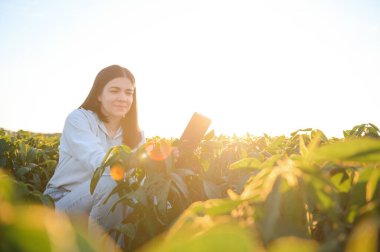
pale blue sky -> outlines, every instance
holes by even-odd
[[[213,118],[212,127],[217,133],[236,134],[252,133],[259,136],[264,132],[273,135],[287,134],[300,128],[310,127],[322,129],[328,136],[342,136],[342,130],[350,128],[357,124],[371,122],[380,126],[380,102],[378,89],[380,82],[380,1],[326,1],[303,1],[299,0],[281,1],[255,1],[251,0],[217,1],[198,0],[188,1],[169,0],[69,1],[46,0],[22,1],[0,0],[0,127],[15,130],[21,129],[39,132],[61,132],[66,115],[81,104],[87,95],[97,72],[109,64],[120,64],[130,69],[136,76],[141,128],[150,136],[179,137],[192,113],[197,111]]]

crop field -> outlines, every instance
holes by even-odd
[[[344,138],[327,138],[322,131],[314,129],[303,129],[295,131],[289,136],[255,136],[248,134],[244,136],[215,136],[212,130],[206,135],[197,149],[191,152],[182,151],[179,161],[174,158],[171,149],[180,144],[178,139],[151,138],[134,153],[125,145],[112,147],[92,177],[90,190],[93,191],[105,170],[110,168],[111,174],[117,185],[110,195],[118,194],[120,199],[114,206],[121,204],[129,208],[129,213],[117,229],[111,230],[115,235],[124,236],[126,243],[125,251],[266,251],[270,252],[295,251],[317,251],[374,252],[380,250],[380,131],[374,124],[363,124],[344,131]],[[104,251],[97,241],[92,240],[86,235],[86,222],[54,211],[54,203],[51,198],[42,194],[58,162],[59,134],[39,134],[23,131],[13,132],[0,129],[0,251]]]

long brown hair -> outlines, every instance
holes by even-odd
[[[94,82],[92,87],[86,99],[80,107],[89,110],[94,111],[103,122],[108,122],[107,118],[101,110],[101,104],[98,100],[98,97],[102,92],[106,84],[110,81],[116,78],[120,77],[124,77],[129,79],[132,83],[134,87],[133,102],[129,111],[121,121],[122,133],[122,142],[132,148],[136,147],[136,146],[142,139],[141,133],[139,127],[138,122],[137,103],[136,96],[135,79],[132,73],[127,69],[118,65],[111,65],[101,70],[97,75]]]

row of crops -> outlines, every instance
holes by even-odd
[[[311,129],[297,130],[289,136],[216,136],[211,132],[203,139],[201,146],[193,152],[182,151],[179,161],[172,155],[171,148],[179,144],[178,139],[151,138],[134,153],[126,146],[114,146],[104,158],[102,166],[97,169],[92,179],[90,190],[94,190],[101,175],[108,166],[117,185],[111,194],[119,194],[120,200],[113,205],[122,204],[129,209],[129,214],[120,226],[111,232],[125,237],[126,243],[125,252],[139,249],[153,251],[378,251],[380,232],[380,131],[374,124],[362,124],[344,132],[344,138],[327,138],[321,131]],[[86,227],[66,216],[54,212],[54,201],[41,194],[54,171],[58,158],[59,135],[35,134],[23,131],[15,132],[0,130],[0,251],[104,251],[98,241],[92,241],[86,234]]]

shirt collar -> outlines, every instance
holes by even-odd
[[[103,132],[105,134],[110,138],[111,138],[108,133],[107,129],[103,121],[98,117],[96,113],[94,113],[99,127]],[[112,139],[115,139],[119,138],[122,134],[122,129],[123,128],[119,127],[115,134],[114,138]]]
[[[122,129],[120,126],[117,130],[113,138],[110,137],[107,130],[106,126],[105,126],[103,121],[99,120],[99,124],[98,124],[100,128],[108,137],[112,139],[116,139],[120,137],[122,134]]]
[[[122,127],[120,126],[117,131],[115,135],[115,138],[119,138],[122,134]]]

